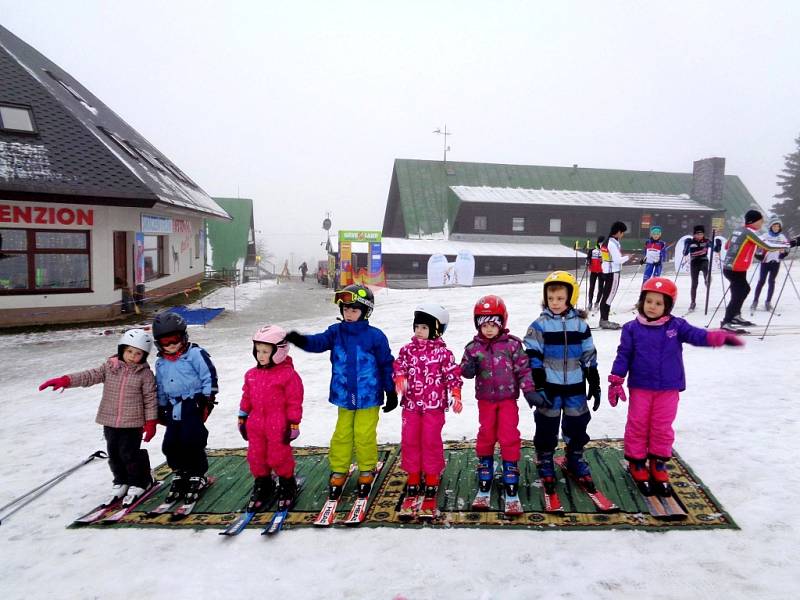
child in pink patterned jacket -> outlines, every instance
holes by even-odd
[[[461,363],[462,377],[475,379],[475,395],[478,402],[479,424],[476,445],[478,460],[478,481],[480,491],[484,493],[490,491],[494,473],[494,445],[499,442],[503,464],[503,478],[506,494],[516,497],[519,480],[518,462],[521,455],[521,436],[518,428],[519,416],[517,401],[520,390],[527,396],[535,392],[528,358],[521,340],[509,334],[507,327],[508,313],[503,299],[494,295],[488,295],[479,299],[475,305],[473,315],[478,334],[466,345]]]
[[[273,325],[268,325],[259,329],[253,336],[253,355],[258,365],[246,372],[238,419],[238,428],[243,439],[249,442],[247,456],[248,463],[255,480],[254,487],[247,510],[257,512],[269,505],[276,492],[275,485],[272,475],[273,471],[278,477],[278,503],[280,507],[291,505],[297,493],[297,483],[295,477],[295,462],[290,443],[299,436],[299,424],[301,420],[304,390],[301,378],[295,370],[288,354],[287,332],[283,328]]]
[[[448,392],[453,400],[453,411],[460,414],[462,408],[460,371],[451,352],[441,337],[448,325],[449,313],[442,305],[427,303],[418,306],[414,313],[414,336],[409,344],[403,347],[394,363],[393,373],[397,394],[402,396],[402,438],[401,443],[402,467],[408,474],[406,497],[418,497],[421,480],[421,472],[425,472],[425,498],[435,498],[441,475],[445,465],[441,432],[445,421],[445,412],[449,406]]]

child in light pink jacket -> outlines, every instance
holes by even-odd
[[[419,494],[422,471],[425,475],[425,498],[435,498],[441,475],[445,465],[443,443],[441,434],[451,396],[455,413],[460,413],[462,408],[460,370],[451,351],[447,347],[441,337],[447,326],[449,319],[448,311],[442,305],[427,303],[417,307],[414,313],[414,336],[409,344],[402,347],[394,364],[394,378],[397,394],[403,396],[401,404],[402,410],[401,466],[408,474],[406,496],[415,497]]]

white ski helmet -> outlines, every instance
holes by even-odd
[[[434,339],[441,336],[445,331],[449,322],[449,312],[444,306],[434,303],[424,303],[417,306],[414,313],[414,325],[421,324],[427,325],[429,329],[429,339]]]
[[[146,361],[149,354],[152,350],[153,344],[153,337],[149,333],[142,329],[132,329],[124,332],[118,343],[118,357],[121,359],[126,346],[134,347],[143,351],[144,355],[142,362]]]
[[[253,356],[257,359],[255,343],[264,343],[271,344],[274,348],[273,353],[270,358],[271,365],[282,363],[288,355],[289,348],[285,338],[287,334],[286,330],[276,325],[267,325],[260,328],[253,336]]]

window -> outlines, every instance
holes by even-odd
[[[484,231],[487,229],[488,221],[486,216],[474,216],[474,230]]]
[[[411,268],[417,270],[418,270],[420,266],[420,262],[416,260],[412,260],[411,263]]]
[[[501,272],[506,273],[508,272],[509,268],[509,267],[508,263],[501,263]]]
[[[73,87],[73,86],[59,78],[48,69],[43,69],[44,72],[64,88],[67,92],[87,109],[97,115],[96,109]]]
[[[32,110],[28,107],[17,105],[0,104],[0,129],[7,131],[25,133],[36,133],[36,130],[33,119]]]
[[[144,255],[145,281],[150,281],[161,277],[167,274],[165,271],[165,265],[164,240],[166,236],[150,235],[144,235]]]
[[[586,223],[586,233],[590,233],[595,234],[597,233],[597,227],[598,225],[596,220],[587,220]]]
[[[552,233],[561,233],[561,218],[554,218],[550,219],[549,230]]]
[[[89,244],[89,231],[34,230],[30,229],[0,229],[0,293],[75,292],[91,291]]]
[[[512,217],[512,231],[517,232],[525,232],[525,217]]]

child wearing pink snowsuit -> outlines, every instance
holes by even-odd
[[[505,484],[516,485],[519,478],[518,462],[521,454],[521,438],[519,430],[519,412],[517,401],[520,391],[531,392],[534,388],[529,360],[522,341],[508,332],[507,326],[508,314],[504,301],[499,296],[489,295],[479,299],[474,308],[473,315],[478,334],[466,345],[460,366],[463,378],[475,378],[475,395],[477,399],[480,423],[476,444],[476,451],[479,462],[478,471],[479,481],[490,482],[494,474],[493,459],[495,443],[500,442]]]
[[[402,347],[393,366],[393,377],[398,395],[402,395],[402,411],[401,468],[408,473],[407,486],[420,486],[421,472],[425,472],[425,487],[438,487],[440,476],[445,467],[443,443],[441,434],[449,404],[449,394],[454,400],[453,408],[455,413],[461,413],[461,386],[460,370],[451,352],[441,337],[450,318],[445,308],[436,304],[422,304],[415,309],[414,318],[415,335],[408,344]]]
[[[279,478],[280,494],[282,499],[292,499],[296,491],[296,484],[294,475],[295,463],[290,442],[298,437],[304,391],[302,381],[293,366],[292,358],[288,356],[288,346],[285,340],[286,331],[274,325],[267,325],[254,334],[253,354],[259,364],[246,372],[238,420],[240,434],[248,443],[247,460],[255,481],[253,503],[266,502],[274,491],[274,483],[271,476],[273,471]]]

